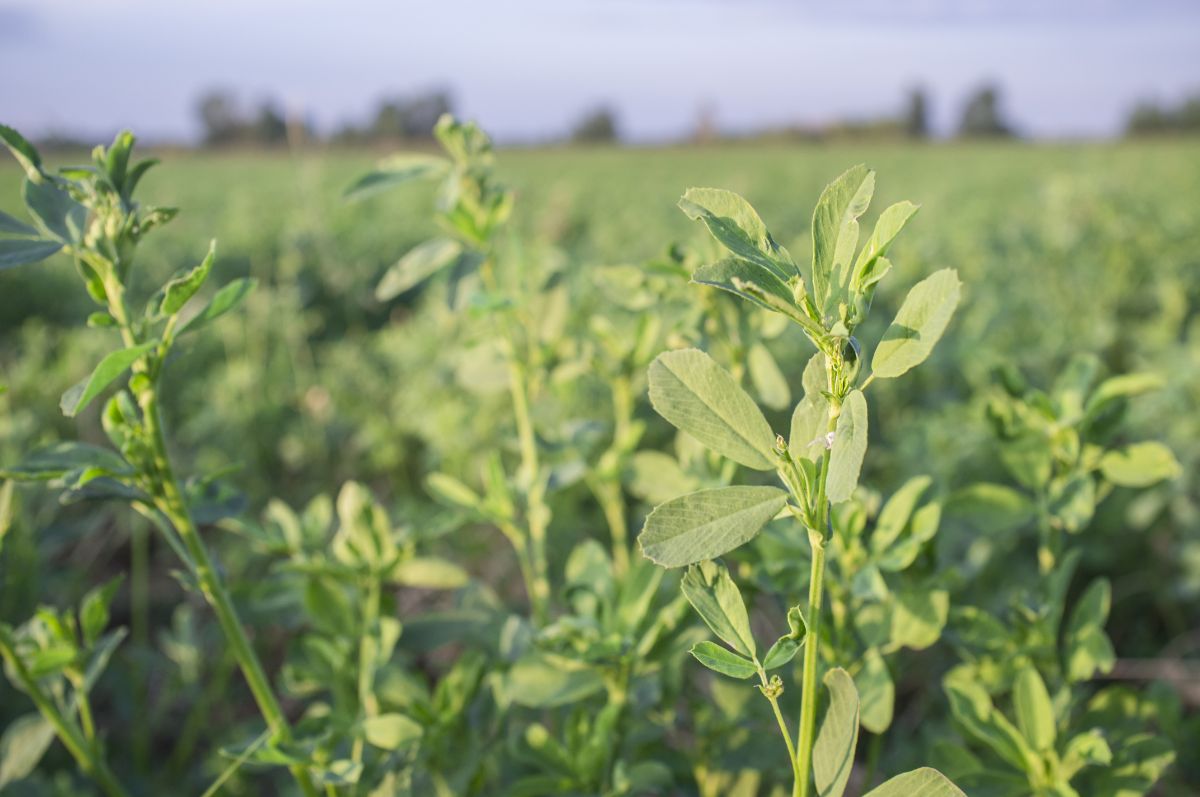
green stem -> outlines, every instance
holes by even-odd
[[[795,785],[800,781],[800,770],[795,747],[792,740],[791,733],[781,711],[778,701],[778,697],[771,689],[764,669],[760,667],[758,672],[761,684],[761,691],[770,703],[779,728],[785,742],[793,774],[793,781]],[[793,794],[798,786],[793,786]]]
[[[813,746],[815,742],[815,723],[817,699],[817,674],[825,548],[822,535],[810,529],[809,538],[812,549],[807,619],[808,629],[805,639],[802,681],[801,714],[798,743],[797,778],[794,794],[798,797],[807,797],[810,789],[810,777]]]
[[[191,560],[200,590],[214,611],[234,657],[237,661],[263,717],[278,742],[291,741],[291,729],[256,653],[250,643],[232,600],[219,576],[192,520],[168,459],[155,384],[139,397],[145,421],[153,446],[156,506],[167,518],[175,529]],[[307,771],[302,766],[292,766],[290,771],[306,797],[317,797],[316,789]]]
[[[150,609],[149,586],[150,582],[149,563],[149,532],[139,519],[133,517],[130,527],[130,570],[131,637],[136,649],[148,650]],[[150,734],[151,724],[147,722],[138,722],[133,730],[132,753],[140,771],[146,771],[149,766]],[[149,713],[147,704],[148,690],[140,689],[134,693],[134,708],[138,717],[147,717]],[[146,673],[140,657],[134,656],[132,665],[134,683],[146,683]]]
[[[521,476],[527,488],[526,518],[529,538],[529,562],[531,567],[530,596],[531,609],[536,626],[544,625],[549,619],[550,591],[546,548],[547,526],[549,511],[545,504],[545,484],[541,473],[538,450],[530,411],[524,367],[514,359],[510,359],[510,388],[521,453]]]
[[[83,772],[98,783],[109,797],[128,797],[128,793],[117,781],[105,761],[83,734],[60,710],[58,706],[42,688],[39,682],[32,675],[14,649],[7,634],[0,632],[0,655],[44,718],[49,722],[59,739],[72,755]]]
[[[372,576],[368,579],[363,609],[363,625],[360,635],[359,650],[358,695],[360,720],[379,714],[379,704],[374,692],[375,663],[378,653],[375,640],[374,629],[378,621],[380,605],[380,584],[378,579]],[[352,749],[352,760],[357,763],[361,763],[363,755],[364,741],[361,734],[355,738]]]

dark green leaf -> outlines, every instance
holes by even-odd
[[[215,240],[210,243],[210,247],[206,256],[200,264],[183,275],[171,280],[165,285],[163,299],[158,311],[164,316],[170,316],[176,313],[197,293],[209,276],[215,259]]]
[[[734,678],[745,679],[752,677],[757,673],[757,669],[752,662],[733,652],[710,641],[702,641],[693,646],[690,652],[698,661],[706,667],[717,672]]]
[[[232,281],[220,289],[206,307],[182,326],[178,333],[180,335],[195,330],[212,321],[233,309],[244,300],[256,286],[257,280],[253,278],[240,278]]]
[[[59,242],[39,239],[0,239],[0,269],[4,269],[41,261],[55,254],[63,248],[63,244]]]
[[[681,583],[682,592],[702,619],[717,636],[746,659],[753,659],[756,655],[756,646],[750,627],[748,615],[740,591],[723,564],[712,561],[704,561],[689,567]]]
[[[60,404],[61,411],[68,417],[73,417],[89,405],[91,401],[139,359],[158,345],[157,340],[133,347],[112,352],[101,361],[87,379],[75,385],[63,394]]]

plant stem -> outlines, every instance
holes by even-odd
[[[10,643],[8,636],[0,632],[0,655],[44,718],[50,723],[59,739],[75,759],[82,771],[97,782],[109,797],[128,797],[128,793],[117,781],[104,760],[98,753],[96,747],[83,738],[83,734],[62,712],[29,671]]]
[[[531,609],[535,624],[540,626],[548,622],[550,594],[546,548],[546,536],[549,511],[544,502],[545,484],[541,473],[537,445],[530,412],[525,370],[515,358],[510,360],[510,390],[517,427],[521,454],[521,475],[527,489],[526,521],[529,538],[529,559],[532,579],[529,585]]]
[[[798,743],[797,778],[794,794],[798,797],[805,797],[809,794],[812,751],[815,740],[815,722],[817,699],[816,687],[825,550],[823,536],[814,530],[809,529],[809,539],[812,550],[807,618],[808,626],[805,643],[802,679],[801,714]]]
[[[167,456],[156,383],[139,397],[146,425],[153,446],[156,507],[165,515],[177,532],[192,562],[200,590],[214,611],[232,652],[240,667],[263,717],[277,741],[286,742],[291,740],[291,728],[277,700],[259,659],[248,639],[231,598],[218,574],[193,522]],[[306,797],[317,797],[315,787],[307,771],[302,766],[292,766],[290,771]]]
[[[800,781],[800,771],[795,748],[792,740],[791,733],[780,709],[777,695],[770,690],[766,672],[760,667],[758,672],[762,688],[760,690],[769,701],[786,745],[793,773],[794,784]],[[795,784],[793,790],[795,792]]]
[[[374,629],[379,617],[380,603],[380,586],[378,578],[373,575],[367,578],[366,593],[363,609],[363,626],[360,634],[359,651],[358,694],[360,719],[379,714],[379,705],[373,689],[375,674],[375,662],[378,652],[375,642]],[[361,764],[365,742],[361,734],[355,737],[352,749],[352,761]]]

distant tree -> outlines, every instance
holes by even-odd
[[[415,139],[430,138],[436,122],[443,114],[452,112],[452,101],[448,91],[436,90],[408,97],[396,97],[383,100],[376,110],[373,118],[363,136],[369,139]]]
[[[917,87],[909,91],[903,115],[903,122],[906,134],[910,137],[920,139],[927,138],[929,134],[928,117],[928,104],[926,94],[923,88]]]
[[[1159,135],[1163,134],[1184,135],[1194,135],[1200,133],[1200,93],[1184,100],[1176,107],[1163,106],[1153,102],[1145,101],[1136,105],[1130,114],[1126,124],[1126,134],[1132,136]]]
[[[571,135],[571,141],[578,143],[606,143],[618,141],[619,137],[617,119],[614,111],[607,107],[601,106],[586,113],[575,126]]]
[[[288,136],[288,127],[286,119],[277,109],[269,99],[261,104],[247,131],[249,139],[258,145],[273,146],[286,143]]]
[[[206,146],[217,146],[233,143],[242,135],[244,122],[240,115],[236,100],[232,93],[224,90],[211,90],[202,95],[197,103],[197,112],[203,128],[203,141]]]
[[[1012,128],[1001,116],[1000,105],[1000,89],[993,85],[985,85],[971,95],[965,105],[958,133],[964,137],[1008,137],[1014,135]]]

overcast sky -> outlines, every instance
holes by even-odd
[[[128,125],[147,138],[195,138],[199,129],[194,105],[200,92],[215,86],[232,88],[249,103],[269,96],[308,115],[322,129],[365,117],[379,97],[442,86],[452,89],[457,109],[509,140],[561,134],[589,107],[605,102],[618,110],[623,132],[640,141],[666,138],[690,130],[701,106],[710,105],[721,128],[736,130],[771,124],[817,124],[846,116],[863,117],[896,110],[907,87],[920,84],[930,92],[934,125],[944,132],[954,126],[964,94],[988,79],[1001,84],[1009,117],[1026,133],[1051,136],[1100,136],[1118,133],[1129,107],[1140,98],[1174,101],[1200,88],[1200,0],[828,0],[818,3],[765,0],[445,0],[437,2],[358,0],[0,0],[0,120],[36,135],[55,130],[100,134]]]

